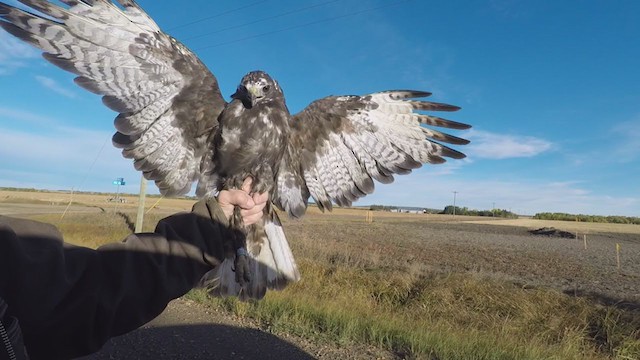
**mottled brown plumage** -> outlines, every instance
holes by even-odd
[[[405,90],[380,92],[362,96],[330,96],[313,102],[297,115],[289,115],[281,87],[266,73],[257,70],[246,75],[228,104],[221,95],[216,78],[193,53],[178,41],[161,31],[155,23],[133,0],[118,0],[124,11],[109,0],[62,0],[68,7],[64,8],[42,0],[19,0],[24,4],[49,16],[43,17],[0,2],[0,26],[13,35],[43,50],[45,59],[57,66],[78,75],[75,81],[80,86],[103,97],[104,104],[117,113],[113,142],[146,178],[153,180],[164,195],[181,195],[189,192],[193,183],[197,182],[197,194],[202,197],[215,196],[222,189],[240,188],[246,176],[253,178],[253,192],[269,192],[272,203],[293,217],[303,216],[310,196],[321,209],[331,209],[333,203],[345,206],[374,191],[374,182],[391,183],[395,174],[406,174],[426,163],[441,164],[445,157],[460,159],[465,155],[440,143],[463,145],[469,141],[421,125],[465,130],[467,125],[418,112],[423,111],[456,111],[457,106],[416,100],[431,95],[426,92]],[[236,239],[240,256],[231,257],[211,273],[205,281],[214,294],[261,298],[268,288],[280,289],[300,277],[279,220],[272,206],[267,206],[262,222],[245,229],[237,210],[230,225],[244,233]]]

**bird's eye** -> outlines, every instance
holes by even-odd
[[[268,85],[267,85],[262,88],[262,89],[264,93],[268,92],[270,90],[270,86]]]

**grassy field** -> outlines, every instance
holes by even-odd
[[[506,226],[518,226],[530,228],[554,227],[563,229],[570,232],[577,232],[581,234],[614,232],[619,233],[636,234],[640,233],[640,225],[628,224],[598,223],[551,220],[543,220],[528,218],[524,218],[520,219],[506,219],[498,221],[482,219],[480,220],[470,220],[470,222],[481,224],[492,224]]]
[[[481,255],[492,249],[490,239],[524,239],[513,226],[536,227],[542,223],[513,220],[491,220],[448,216],[375,213],[373,225],[365,223],[363,210],[338,210],[330,215],[320,215],[316,209],[311,209],[302,221],[285,220],[284,225],[303,277],[301,281],[280,292],[271,292],[260,302],[242,303],[234,299],[211,299],[202,291],[193,291],[189,297],[222,310],[258,320],[266,331],[298,334],[315,341],[343,344],[362,343],[389,349],[402,358],[453,359],[640,359],[640,311],[636,298],[627,299],[628,306],[605,305],[588,297],[572,296],[553,286],[531,286],[515,280],[517,273],[506,276],[516,263],[499,270],[488,266],[478,267]],[[61,219],[58,213],[33,216],[59,226],[69,242],[93,247],[121,239],[130,232],[134,203],[133,199],[120,214],[108,210],[101,213],[72,213]],[[580,224],[580,231],[594,234],[600,232],[627,234],[626,243],[635,244],[640,229],[608,224]],[[632,284],[640,284],[640,276],[630,259],[630,269],[609,279],[627,279]],[[606,279],[599,273],[588,269],[573,275],[585,282]],[[567,266],[555,260],[543,265],[541,271],[566,272]],[[151,210],[144,229],[149,231],[165,212]],[[531,267],[539,265],[538,249],[533,249],[530,256],[507,262],[532,261]],[[172,200],[172,204],[163,208],[189,208],[193,202]],[[524,252],[514,241],[514,254]],[[90,199],[82,198],[81,202],[94,206]],[[498,261],[490,256],[485,260],[488,264]],[[608,225],[605,230],[587,225]],[[460,247],[450,247],[463,238]],[[45,204],[51,200],[32,198]],[[499,229],[501,224],[507,225],[503,234]],[[630,296],[638,292],[637,288],[630,290]],[[553,253],[539,255],[553,258]],[[550,265],[558,262],[557,270]]]
[[[110,202],[109,199],[115,197],[115,194],[94,194],[63,192],[27,192],[0,190],[0,203],[21,203],[47,205],[56,206],[56,205],[65,206],[70,202],[74,205],[102,208],[105,211],[119,209],[125,211],[133,211],[137,208],[138,200],[137,196],[125,194],[120,194],[119,197],[125,200],[123,203]],[[146,209],[153,207],[152,211],[163,213],[181,211],[190,209],[194,202],[194,200],[168,198],[148,197],[145,202]]]

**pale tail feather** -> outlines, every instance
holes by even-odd
[[[260,299],[265,295],[267,289],[282,290],[291,282],[297,282],[300,278],[299,272],[277,214],[273,211],[272,216],[266,215],[264,225],[257,231],[248,235],[247,244],[249,255],[249,268],[251,272],[251,281],[243,287],[235,281],[234,258],[226,259],[215,269],[206,274],[203,280],[204,286],[208,288],[211,295],[216,296],[238,296],[241,300]]]

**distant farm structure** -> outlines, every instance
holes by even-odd
[[[518,215],[509,211],[503,209],[479,210],[470,209],[466,207],[462,207],[450,205],[447,206],[443,209],[438,209],[418,207],[400,206],[376,205],[371,205],[368,210],[375,211],[383,211],[395,213],[416,214],[446,214],[455,216],[455,215],[478,216],[508,218],[518,218]]]
[[[432,209],[419,207],[401,206],[376,205],[375,205],[369,206],[369,210],[374,211],[385,211],[395,213],[421,214],[438,213],[442,211],[438,209]]]
[[[391,209],[390,212],[395,213],[399,213],[418,214],[427,214],[429,210],[425,209],[424,209],[404,208],[398,207],[400,208]]]

